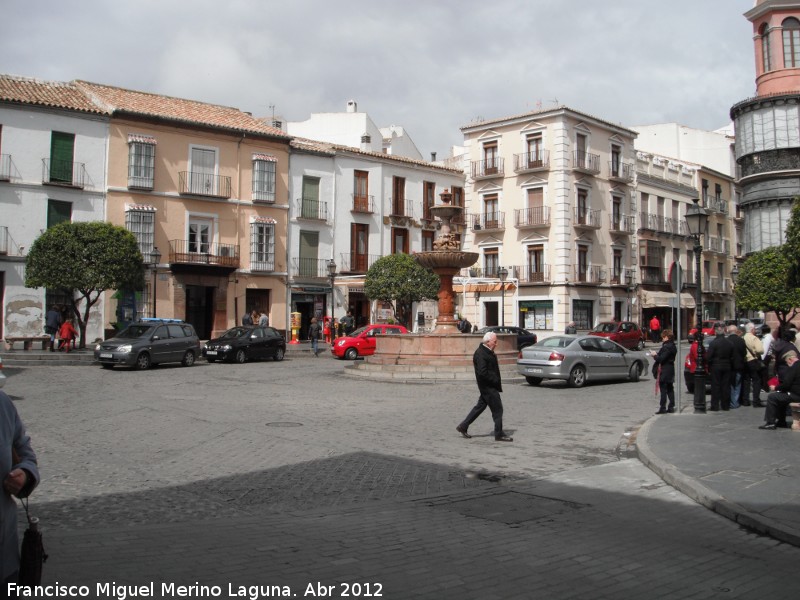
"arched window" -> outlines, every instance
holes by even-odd
[[[783,32],[784,68],[789,68],[800,67],[800,21],[794,17],[789,17],[782,22]]]
[[[771,70],[771,63],[770,46],[768,24],[764,22],[759,29],[759,34],[761,37],[762,63],[763,72],[767,72]]]

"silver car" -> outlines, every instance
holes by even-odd
[[[536,344],[522,349],[517,362],[517,369],[530,385],[538,386],[545,379],[555,379],[566,380],[571,387],[581,387],[588,381],[613,380],[623,380],[638,381],[648,368],[648,357],[643,351],[630,350],[606,338],[586,335],[564,335],[545,338]]]

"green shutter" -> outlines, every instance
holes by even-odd
[[[52,200],[48,200],[47,221],[47,227],[48,229],[62,222],[71,222],[71,203],[62,201]]]
[[[53,131],[51,138],[50,171],[50,182],[72,183],[72,179],[74,155],[74,134],[63,133]]]

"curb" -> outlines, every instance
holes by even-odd
[[[749,511],[740,505],[727,499],[705,486],[695,479],[686,475],[674,466],[658,457],[647,442],[649,427],[656,417],[651,417],[639,429],[636,442],[637,453],[640,461],[668,484],[698,503],[748,529],[784,542],[800,547],[800,532],[777,521]]]

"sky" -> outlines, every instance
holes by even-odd
[[[350,99],[380,127],[403,126],[425,157],[436,151],[440,159],[464,140],[460,128],[481,120],[499,118],[562,105],[623,126],[676,122],[694,128],[713,130],[728,125],[730,106],[755,94],[752,26],[742,14],[754,6],[751,0],[121,0],[2,0],[0,27],[0,73],[56,81],[82,80],[236,107],[262,117],[280,116],[284,121],[304,121],[313,113],[342,112]]]

